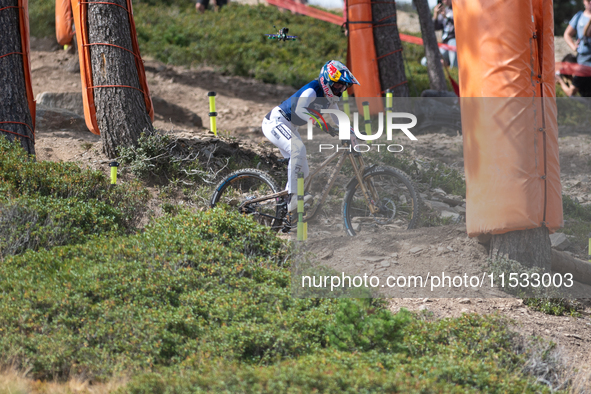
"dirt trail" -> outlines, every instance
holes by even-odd
[[[209,69],[190,69],[165,65],[146,58],[146,74],[152,94],[192,111],[201,117],[204,125],[208,126],[208,91],[217,91],[218,128],[222,136],[235,137],[239,145],[255,149],[264,140],[260,131],[260,124],[264,114],[295,91],[290,87],[264,84],[247,78],[222,76]],[[463,265],[480,266],[485,263],[486,250],[474,240],[468,238],[462,225],[420,229],[409,232],[393,231],[389,243],[376,245],[365,238],[349,238],[340,230],[341,218],[320,217],[310,229],[311,238],[310,249],[322,254],[326,244],[336,246],[335,252],[324,260],[329,264],[348,257],[349,270],[364,272],[370,271],[381,276],[395,272],[399,267],[431,263],[452,269]],[[554,341],[563,349],[567,359],[579,368],[586,368],[591,363],[591,310],[588,306],[579,317],[557,317],[531,311],[516,299],[487,298],[484,293],[481,297],[460,299],[420,297],[416,298],[394,298],[390,300],[391,309],[429,310],[439,318],[457,316],[463,313],[498,313],[514,320],[518,330],[528,335],[537,335]],[[36,130],[36,147],[39,160],[72,161],[108,172],[106,159],[101,153],[100,138],[88,132]],[[560,136],[560,156],[564,193],[577,197],[583,204],[591,204],[591,183],[587,175],[591,169],[591,161],[587,158],[591,147],[591,137],[588,133],[572,130]],[[49,44],[37,43],[32,52],[32,73],[35,95],[42,92],[80,92],[80,74],[65,70],[78,58],[59,50],[54,52]],[[410,158],[443,161],[463,171],[462,137],[458,135],[428,134],[407,149]],[[207,129],[175,124],[174,119],[156,119],[156,127],[187,138],[207,136]],[[374,257],[373,261],[349,258],[354,250],[357,256]],[[372,243],[372,248],[365,250],[363,245]],[[409,251],[418,247],[423,248],[418,252]],[[274,150],[267,144],[267,150]]]

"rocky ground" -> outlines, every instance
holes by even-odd
[[[264,84],[247,78],[223,76],[208,69],[190,69],[165,65],[150,59],[145,59],[146,72],[151,94],[160,100],[161,111],[156,111],[155,126],[180,138],[198,150],[212,152],[220,144],[237,152],[249,152],[263,157],[277,151],[264,140],[260,129],[261,120],[272,107],[293,93],[292,87]],[[339,260],[349,259],[351,272],[365,272],[382,277],[402,272],[399,267],[428,264],[451,270],[466,266],[480,269],[486,265],[486,249],[475,240],[466,237],[464,221],[465,205],[461,198],[433,188],[422,192],[426,205],[441,215],[446,212],[461,223],[441,227],[421,228],[407,232],[392,230],[387,244],[371,235],[357,238],[346,237],[342,230],[340,217],[327,215],[310,225],[310,249],[321,254],[328,243],[334,246],[332,254],[324,259],[329,266]],[[501,314],[512,320],[520,332],[549,339],[557,343],[567,363],[585,369],[591,360],[591,310],[586,303],[579,317],[556,317],[529,310],[519,299],[503,298],[484,293],[457,298],[435,298],[422,294],[398,295],[390,300],[392,311],[401,308],[430,311],[435,318],[453,317],[468,312]],[[73,107],[66,117],[43,115],[41,107],[36,134],[37,160],[70,161],[108,172],[108,160],[102,153],[100,138],[85,129],[83,119]],[[583,204],[591,204],[590,160],[591,136],[587,126],[582,128],[566,127],[560,130],[559,146],[563,192]],[[45,92],[80,94],[80,74],[69,70],[75,69],[76,56],[57,49],[50,41],[35,39],[32,43],[32,72],[35,95]],[[462,137],[457,130],[444,133],[424,133],[404,153],[408,159],[424,162],[440,161],[463,172]],[[219,139],[208,132],[208,91],[217,91],[217,103]],[[566,249],[572,254],[585,258],[586,251],[581,249]],[[461,204],[447,204],[444,198],[459,199]]]

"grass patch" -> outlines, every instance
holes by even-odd
[[[264,82],[286,84],[297,88],[317,77],[321,66],[330,59],[346,62],[347,40],[339,26],[304,16],[279,11],[276,7],[243,5],[233,2],[216,12],[197,13],[191,0],[144,0],[134,4],[134,15],[141,52],[168,64],[191,66],[211,66],[223,73],[254,78]],[[403,52],[411,96],[419,96],[422,90],[429,88],[427,69],[419,64],[424,54],[424,47],[403,42]],[[54,4],[45,0],[32,0],[29,4],[31,35],[39,37],[53,37],[55,33]],[[278,43],[268,39],[264,34],[276,33],[272,26],[288,26],[291,32],[300,38],[296,41]],[[452,75],[457,76],[457,70],[452,70]]]
[[[510,287],[510,274],[514,273],[517,274],[516,278],[522,278],[523,273],[529,278],[537,277],[541,278],[544,273],[542,269],[538,267],[527,268],[517,261],[502,258],[489,261],[491,269],[491,273],[498,279],[500,275],[504,275],[504,291],[515,296],[523,299],[523,303],[532,309],[538,311],[548,314],[560,316],[565,315],[578,316],[581,305],[576,300],[564,295],[558,288],[539,286],[535,287],[531,285],[525,288],[520,286],[514,287]],[[522,279],[518,279],[522,283],[524,283]]]
[[[285,84],[298,87],[318,77],[318,73],[322,65],[329,59],[346,60],[346,37],[340,32],[340,27],[304,16],[281,12],[275,7],[241,5],[236,3],[231,3],[217,12],[209,12],[198,15],[193,5],[186,8],[176,7],[153,7],[143,4],[134,7],[139,42],[143,53],[149,54],[166,63],[191,66],[205,65],[214,66],[221,72],[237,75],[253,77],[264,82]],[[275,33],[273,26],[289,26],[290,32],[298,36],[300,40],[280,43],[268,39],[264,34]]]
[[[20,370],[30,369],[31,378],[65,380],[78,375],[98,382],[124,373],[134,379],[118,392],[131,393],[250,391],[255,392],[346,392],[423,391],[550,392],[521,371],[526,359],[515,350],[514,335],[501,318],[466,315],[460,318],[430,321],[404,311],[392,315],[381,300],[291,298],[289,265],[283,242],[248,218],[219,209],[198,213],[178,212],[176,216],[164,216],[146,228],[142,234],[94,240],[83,245],[66,246],[7,258],[0,266],[0,357]]]
[[[564,221],[564,228],[559,231],[568,235],[572,235],[575,237],[570,239],[578,253],[583,254],[589,254],[589,238],[591,238],[591,205],[582,205],[576,202],[568,195],[563,195],[562,197]]]
[[[11,143],[4,138],[0,138],[0,257],[22,253],[29,249],[36,250],[61,245],[84,242],[92,236],[109,233],[114,235],[134,232],[148,198],[146,191],[137,183],[119,185],[115,188],[110,187],[107,177],[99,171],[83,170],[73,163],[37,162],[31,157],[17,144]]]

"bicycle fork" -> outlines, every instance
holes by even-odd
[[[360,155],[350,155],[350,159],[354,170],[355,175],[358,180],[362,192],[368,204],[371,214],[377,214],[381,209],[374,204],[378,201],[378,196],[371,182],[366,185],[363,179],[363,173],[365,166],[363,159]]]

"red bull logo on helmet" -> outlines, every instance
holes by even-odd
[[[328,66],[328,74],[330,79],[335,82],[338,82],[341,76],[341,72],[333,65],[335,64],[330,63]]]

